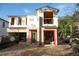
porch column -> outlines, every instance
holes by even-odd
[[[39,29],[37,29],[37,34],[36,45],[37,47],[39,44]]]
[[[42,33],[41,34],[42,38],[41,43],[42,41],[42,45],[44,48],[44,31],[42,27]]]
[[[28,27],[27,30],[27,44],[30,44],[30,32]]]
[[[54,32],[54,45],[57,46],[57,29],[55,29]]]

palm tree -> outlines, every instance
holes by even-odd
[[[65,16],[65,17],[59,19],[59,29],[58,30],[60,34],[60,38],[61,37],[65,38],[67,35],[71,35],[72,30],[73,26],[73,19],[72,21],[73,17],[69,16]]]

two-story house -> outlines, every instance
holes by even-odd
[[[46,45],[51,44],[56,46],[57,44],[57,33],[58,23],[58,19],[57,14],[59,10],[58,9],[47,6],[44,7],[40,8],[39,8],[35,10],[36,15],[30,16],[9,16],[9,29],[8,27],[7,32],[11,35],[15,36],[19,36],[20,40],[21,39],[23,38],[27,40],[25,41],[30,44],[34,44],[38,46],[40,42],[42,45],[42,46]]]
[[[3,35],[7,36],[8,35],[7,30],[8,25],[8,21],[4,20],[5,19],[0,18],[0,36],[4,36]]]

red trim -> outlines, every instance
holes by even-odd
[[[56,38],[55,29],[54,32],[54,48],[56,45]]]
[[[32,45],[31,33],[31,31],[36,31],[36,46],[38,46],[37,35],[37,30],[33,29],[31,29],[30,32],[30,42]]]
[[[42,46],[44,47],[44,42],[42,42]]]
[[[56,29],[44,29],[43,32],[43,41],[42,46],[44,46],[44,32],[47,31],[53,31],[54,33],[54,46],[56,46]]]

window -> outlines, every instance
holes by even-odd
[[[14,25],[14,17],[12,17],[11,20],[11,25]]]
[[[31,35],[32,43],[35,43],[37,38],[36,39],[36,35],[37,31],[33,31],[35,30],[31,31]]]
[[[2,27],[5,28],[5,23],[4,21]]]
[[[53,18],[53,12],[51,12],[45,11],[44,14],[44,18]]]
[[[53,20],[51,19],[44,19],[44,24],[52,24],[53,22]]]
[[[22,22],[20,17],[18,17],[18,25],[21,25]]]
[[[44,14],[44,24],[53,24],[53,12],[49,11],[45,11]]]

